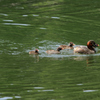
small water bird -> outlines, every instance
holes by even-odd
[[[74,48],[74,53],[78,53],[87,54],[92,54],[96,53],[96,52],[95,48],[99,46],[99,44],[97,44],[93,41],[95,40],[90,40],[87,42],[87,46],[78,46]]]
[[[35,51],[30,51],[29,54],[36,54],[34,55],[39,54],[39,50],[37,49],[33,50]]]
[[[61,47],[65,49],[74,49],[74,47],[72,46],[76,45],[72,42],[71,42],[67,45],[62,45],[58,46]]]
[[[59,51],[64,49],[60,47],[58,47],[57,50],[47,50],[46,53],[49,54],[60,54],[61,52]]]

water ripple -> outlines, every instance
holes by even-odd
[[[60,17],[52,17],[50,18],[56,19],[60,19]]]
[[[44,87],[34,87],[34,89],[44,89]]]
[[[2,21],[13,22],[13,20],[12,20],[4,20]]]
[[[40,15],[33,14],[33,16],[37,17],[38,16]]]
[[[51,92],[55,90],[53,90],[38,90],[38,92]]]
[[[4,97],[0,98],[0,100],[4,100],[13,99],[13,97]]]
[[[27,17],[29,15],[23,15],[21,16]]]
[[[26,24],[14,23],[2,23],[5,25],[14,25],[25,26],[30,26],[30,24]]]
[[[84,85],[82,84],[76,84],[80,86],[80,85]]]
[[[94,92],[99,90],[83,90],[83,92]]]
[[[13,97],[4,97],[0,98],[0,100],[4,100],[13,99]],[[21,98],[21,96],[15,96],[15,98]]]
[[[8,16],[8,14],[0,13],[0,15]]]
[[[47,28],[41,28],[39,29],[44,29],[45,30]]]

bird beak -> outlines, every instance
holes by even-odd
[[[73,46],[75,45],[74,43]]]
[[[62,50],[64,49],[63,47]]]
[[[99,45],[100,44],[95,44],[95,47],[98,47]]]
[[[97,48],[99,45],[100,44],[97,44]]]

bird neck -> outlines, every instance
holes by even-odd
[[[38,53],[37,49],[35,52],[36,53]]]
[[[86,46],[91,50],[93,50],[96,54],[96,50],[91,46]]]
[[[60,49],[57,49],[57,51],[60,51]]]
[[[70,44],[67,46],[71,47],[74,45]]]

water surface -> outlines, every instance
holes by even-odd
[[[20,100],[24,99],[29,100],[29,99],[40,100],[67,100],[65,99],[72,100],[89,100],[93,99],[98,100],[100,97],[100,67],[99,69],[100,63],[100,47],[98,47],[98,53],[90,55],[80,54],[74,54],[72,50],[62,50],[60,54],[53,54],[49,55],[44,52],[47,50],[53,49],[56,50],[59,45],[64,44],[68,44],[69,42],[73,42],[77,45],[86,45],[88,40],[93,40],[100,45],[100,21],[99,15],[100,7],[100,1],[82,0],[81,2],[78,0],[52,0],[54,1],[48,0],[49,1],[44,0],[40,1],[40,0],[35,1],[27,0],[19,1],[15,0],[12,2],[11,0],[8,2],[0,1],[0,22],[1,20],[0,27],[1,32],[0,41],[0,66],[1,64],[0,71],[0,100],[10,100],[8,99],[16,100]],[[28,52],[35,49],[39,49],[40,55],[29,55]]]

